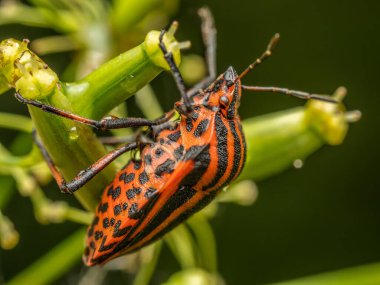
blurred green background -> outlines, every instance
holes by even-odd
[[[263,0],[247,1],[239,0],[231,1],[223,0],[197,1],[183,0],[177,18],[180,22],[180,28],[177,35],[179,39],[192,39],[193,45],[192,52],[202,53],[202,48],[197,9],[206,3],[214,14],[218,35],[218,72],[222,72],[230,65],[241,71],[264,50],[269,39],[275,32],[280,32],[282,39],[272,58],[244,79],[246,85],[273,85],[320,93],[331,93],[340,85],[346,86],[349,92],[345,102],[348,108],[362,110],[363,119],[351,127],[343,145],[336,147],[325,147],[306,161],[302,169],[292,169],[258,184],[260,197],[252,207],[243,207],[232,204],[223,204],[212,223],[217,237],[219,262],[219,271],[228,284],[263,284],[367,263],[380,262],[380,184],[378,176],[380,156],[379,145],[379,113],[380,103],[378,87],[380,64],[380,40],[378,36],[380,27],[380,2],[373,0],[353,1],[301,0],[285,1]],[[35,222],[29,200],[22,198],[16,194],[5,212],[15,223],[21,235],[21,242],[13,251],[1,251],[1,272],[7,280],[57,243],[56,237],[66,235],[79,227],[71,223],[43,226]],[[245,93],[240,111],[241,117],[246,118],[303,104],[304,102],[276,94]],[[169,75],[163,74],[152,84],[167,111],[179,96]],[[33,39],[52,31],[9,25],[0,28],[0,39],[9,37]],[[165,280],[179,267],[168,251],[164,251],[154,277],[155,285]],[[26,107],[17,102],[9,93],[0,97],[0,111],[26,114]],[[69,54],[64,53],[42,57],[55,71],[63,70]],[[61,280],[59,284],[67,284],[84,269],[79,263],[77,268]],[[8,144],[14,136],[12,132],[0,130],[1,142]],[[59,197],[58,191],[50,191],[49,197]]]

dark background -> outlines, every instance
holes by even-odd
[[[277,31],[281,34],[282,39],[272,58],[244,79],[245,84],[272,85],[323,93],[331,93],[340,85],[346,86],[349,92],[345,102],[348,109],[360,109],[363,114],[362,120],[351,127],[344,144],[337,147],[325,147],[307,160],[305,166],[299,170],[292,169],[258,184],[259,190],[259,199],[252,207],[243,207],[231,204],[222,206],[213,222],[218,244],[219,270],[228,284],[263,284],[367,263],[380,261],[380,201],[378,172],[379,168],[379,95],[378,87],[380,63],[379,16],[380,2],[367,0],[359,1],[296,0],[290,1],[260,0],[250,1],[236,0],[188,1],[183,1],[178,18],[181,24],[178,34],[179,39],[191,38],[194,43],[194,51],[201,53],[199,26],[196,10],[206,2],[214,14],[218,31],[218,71],[222,72],[230,65],[241,71],[264,50],[270,37]],[[16,206],[6,212],[14,221],[22,237],[20,245],[13,251],[3,252],[2,265],[4,275],[9,278],[56,243],[57,231],[62,236],[70,232],[76,227],[72,224],[42,226],[37,224],[31,214],[30,202],[15,195],[12,201]],[[275,94],[249,94],[244,96],[240,111],[241,117],[246,118],[303,104],[298,100]],[[154,84],[158,93],[163,91],[163,103],[166,109],[170,108],[177,95],[174,84],[168,86],[169,77],[163,74]],[[11,26],[0,29],[1,39],[12,36],[32,38],[47,31]],[[160,260],[156,279],[157,283],[166,279],[177,267],[169,253]],[[25,107],[20,105],[10,94],[0,96],[0,111],[25,112]],[[43,58],[57,70],[62,70],[65,59],[62,54]],[[1,142],[11,137],[12,133],[1,130]]]

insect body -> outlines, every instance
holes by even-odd
[[[238,176],[243,167],[246,152],[244,139],[237,110],[238,102],[240,98],[240,82],[233,83],[238,74],[230,67],[207,91],[196,96],[192,104],[193,112],[182,116],[180,121],[171,123],[164,129],[155,134],[153,129],[153,143],[145,146],[141,152],[141,161],[130,161],[117,175],[115,179],[103,194],[97,213],[97,217],[88,232],[85,260],[88,265],[97,264],[116,256],[133,251],[155,240],[210,202],[220,189]],[[176,107],[181,108],[182,102],[178,102]]]
[[[84,257],[84,262],[90,266],[104,263],[120,255],[134,251],[157,239],[209,203],[221,189],[235,179],[241,172],[245,161],[246,147],[238,113],[242,89],[248,90],[277,92],[307,99],[311,98],[328,101],[335,101],[330,97],[275,87],[242,86],[240,79],[256,66],[271,55],[271,51],[278,41],[278,34],[273,37],[266,51],[258,59],[239,75],[231,66],[215,80],[215,30],[210,12],[206,9],[200,11],[203,21],[202,30],[205,42],[209,76],[190,90],[186,91],[180,74],[171,54],[163,43],[164,30],[160,36],[160,47],[166,60],[170,67],[182,97],[181,101],[175,103],[175,110],[181,115],[178,120],[169,120],[174,112],[169,112],[163,117],[153,121],[141,118],[114,118],[97,121],[81,117],[32,100],[25,99],[18,92],[15,97],[23,103],[30,104],[51,113],[87,124],[97,128],[106,129],[136,126],[150,126],[147,133],[148,143],[130,143],[117,148],[80,173],[71,182],[66,182],[55,166],[41,143],[37,142],[62,192],[72,193],[82,186],[116,158],[127,151],[140,147],[140,159],[129,161],[105,190],[103,194],[94,219],[87,232],[87,239]]]

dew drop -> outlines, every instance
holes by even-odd
[[[76,127],[72,127],[69,131],[69,137],[71,140],[75,140],[78,139],[79,135]]]
[[[297,159],[293,161],[293,166],[297,169],[299,169],[303,167],[304,163],[301,159]]]

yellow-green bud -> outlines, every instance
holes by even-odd
[[[305,119],[307,123],[319,133],[325,139],[328,144],[333,145],[338,145],[342,143],[347,133],[348,129],[348,121],[346,115],[345,108],[341,102],[346,94],[346,89],[342,87],[336,90],[333,96],[339,101],[336,104],[322,101],[314,100],[310,100],[307,105],[307,108],[305,114]]]
[[[53,90],[58,82],[58,77],[42,60],[27,48],[28,41],[22,41],[22,42],[12,39],[1,41],[0,48],[0,58],[1,76],[7,81],[8,85],[13,87],[26,98],[31,99],[39,99],[48,96]]]
[[[147,34],[144,42],[146,51],[148,55],[154,64],[166,70],[171,70],[165,59],[159,46],[159,42],[160,32],[158,31],[152,31]],[[180,51],[178,43],[172,34],[168,32],[163,36],[163,41],[168,51],[172,53],[175,62],[178,66],[180,63]]]

